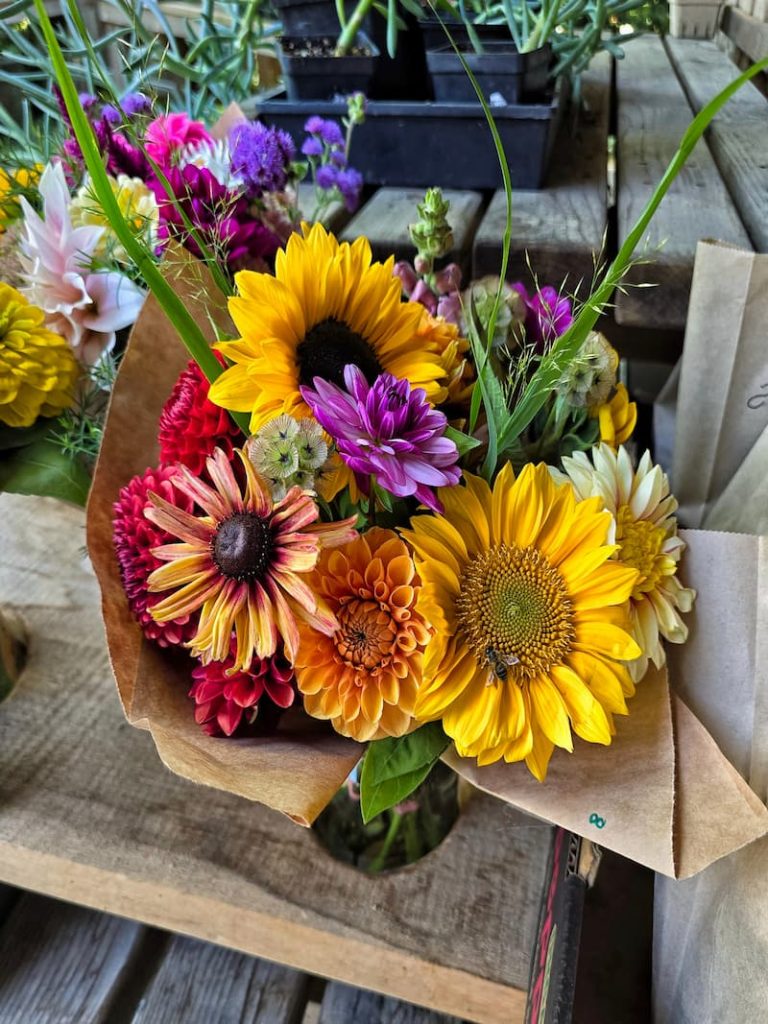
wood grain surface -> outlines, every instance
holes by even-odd
[[[375,259],[385,260],[394,253],[396,259],[412,259],[416,252],[408,232],[408,225],[418,220],[417,204],[424,198],[424,190],[414,189],[381,188],[349,222],[341,234],[342,240],[351,241],[363,234],[369,239]],[[482,195],[477,192],[444,189],[442,195],[452,203],[447,217],[453,231],[454,245],[446,260],[456,262],[468,270],[473,240],[482,205]]]
[[[768,101],[752,83],[748,83],[733,96],[713,121],[707,134],[709,145],[720,172],[736,205],[755,249],[761,252],[768,252]],[[668,51],[693,110],[697,113],[720,91],[729,85],[739,74],[738,67],[712,43],[667,38]]]
[[[607,53],[597,55],[583,78],[584,109],[576,123],[566,112],[556,141],[545,189],[538,191],[515,190],[513,197],[513,225],[508,280],[530,280],[529,261],[541,284],[551,283],[557,286],[567,278],[567,289],[572,292],[581,279],[588,288],[593,272],[593,257],[602,249],[607,223],[606,187],[607,143],[609,123],[611,59]],[[499,191],[495,195],[474,238],[473,277],[499,273],[506,213],[505,193]]]
[[[0,880],[235,948],[316,974],[382,992],[475,1021],[504,1024],[522,1019],[536,923],[551,841],[551,829],[488,797],[475,796],[442,846],[412,867],[372,879],[330,859],[313,835],[282,816],[233,795],[197,786],[170,774],[159,761],[150,736],[125,723],[110,674],[100,619],[97,585],[84,556],[83,512],[49,500],[2,495],[0,499],[0,598],[21,612],[30,634],[29,662],[12,697],[0,707]]]
[[[645,245],[636,250],[636,258],[650,259],[634,266],[626,278],[626,290],[616,295],[615,318],[622,325],[649,328],[681,329],[685,325],[696,244],[700,238],[713,238],[751,249],[751,243],[704,139],[699,142],[652,219]],[[672,69],[661,39],[648,36],[627,43],[625,59],[617,63],[618,139],[618,244],[622,243],[650,199],[693,116],[684,93]]]

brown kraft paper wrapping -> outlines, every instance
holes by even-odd
[[[177,334],[155,300],[149,296],[134,327],[112,395],[101,452],[96,469],[87,512],[88,549],[101,588],[103,614],[110,657],[124,711],[130,723],[150,731],[164,764],[176,773],[200,783],[233,792],[286,813],[302,824],[310,824],[340,787],[362,754],[362,747],[337,735],[326,724],[289,714],[275,736],[255,743],[244,740],[219,740],[206,736],[194,720],[193,704],[188,698],[192,661],[182,652],[171,653],[146,640],[127,607],[112,542],[112,507],[123,484],[158,461],[157,429],[160,412],[189,356]],[[164,263],[165,270],[210,341],[218,333],[233,333],[224,298],[214,287],[203,264],[177,248]]]
[[[688,527],[701,527],[708,509],[719,497],[768,423],[768,347],[765,340],[768,321],[768,255],[758,255],[717,242],[701,241],[697,248],[677,398],[676,430],[672,474],[674,491],[680,503],[680,522]]]

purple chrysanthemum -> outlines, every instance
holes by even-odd
[[[292,139],[285,131],[253,121],[240,123],[234,128],[230,137],[232,171],[242,179],[251,195],[255,197],[285,189],[291,175],[291,164],[295,156],[295,147]]]
[[[358,366],[347,365],[343,371],[347,392],[320,377],[314,377],[314,388],[300,387],[301,394],[320,424],[331,436],[343,461],[352,469],[361,492],[368,494],[371,476],[383,488],[398,497],[414,496],[426,506],[439,513],[443,510],[433,488],[456,485],[462,474],[457,464],[459,456],[455,443],[444,436],[447,424],[445,415],[431,407],[422,388],[412,389],[408,381],[383,372],[371,386]]]
[[[223,252],[230,270],[263,268],[264,262],[272,258],[280,245],[279,239],[262,224],[250,215],[248,200],[244,195],[232,192],[222,185],[208,169],[190,165],[183,168],[168,168],[165,173],[177,202],[207,245],[217,252]],[[181,212],[169,198],[162,184],[155,177],[146,182],[154,193],[158,203],[161,221],[161,235],[175,237],[197,256],[201,255],[198,245],[188,233]]]
[[[571,301],[567,297],[563,296],[552,286],[544,286],[532,295],[529,295],[524,285],[518,282],[511,287],[521,295],[527,308],[525,327],[527,340],[534,343],[539,349],[553,341],[567,330],[573,322]]]

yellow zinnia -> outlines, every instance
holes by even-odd
[[[79,375],[79,366],[71,349],[65,339],[44,327],[44,312],[29,303],[21,293],[7,284],[0,283],[0,422],[12,427],[30,427],[39,416],[55,416],[73,404],[75,393],[75,384]]]
[[[43,169],[41,163],[29,168],[19,168],[8,172],[0,167],[0,234],[4,231],[9,221],[17,215],[19,208],[18,200],[22,190],[35,186],[38,182]]]
[[[441,720],[461,756],[478,758],[478,764],[525,760],[533,775],[543,781],[554,746],[572,750],[571,729],[584,740],[609,745],[614,731],[612,713],[627,714],[625,699],[635,691],[623,661],[637,657],[641,650],[628,632],[627,603],[639,573],[611,559],[617,547],[605,542],[613,521],[597,498],[578,502],[571,484],[556,484],[545,465],[528,464],[516,480],[509,464],[498,475],[492,490],[483,479],[465,474],[466,486],[443,489],[437,492],[446,509],[443,516],[419,515],[411,520],[412,529],[402,532],[413,548],[422,587],[418,609],[435,630],[425,652],[422,680],[414,712],[417,720]]]
[[[298,390],[302,385],[311,386],[316,375],[344,388],[343,367],[355,363],[371,382],[383,371],[408,380],[413,387],[423,388],[432,402],[439,403],[446,398],[446,367],[441,356],[418,345],[416,338],[423,312],[421,305],[401,301],[401,284],[392,274],[393,258],[384,263],[373,263],[369,241],[361,237],[353,243],[340,243],[318,223],[311,228],[304,226],[304,237],[294,234],[276,258],[275,275],[242,270],[236,277],[238,295],[229,300],[229,310],[241,338],[216,346],[232,364],[210,387],[210,400],[227,409],[251,414],[252,433],[269,420],[284,413],[299,418],[311,415]]]

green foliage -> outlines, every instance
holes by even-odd
[[[27,446],[14,448],[0,459],[0,491],[29,495],[37,495],[58,498],[81,506],[85,506],[90,486],[90,476],[82,464],[69,458],[49,435],[43,435]]]
[[[438,721],[423,726],[408,735],[398,738],[388,738],[371,742],[364,757],[360,781],[360,794],[363,819],[366,823],[376,816],[402,802],[424,781],[439,758],[450,742]]]

